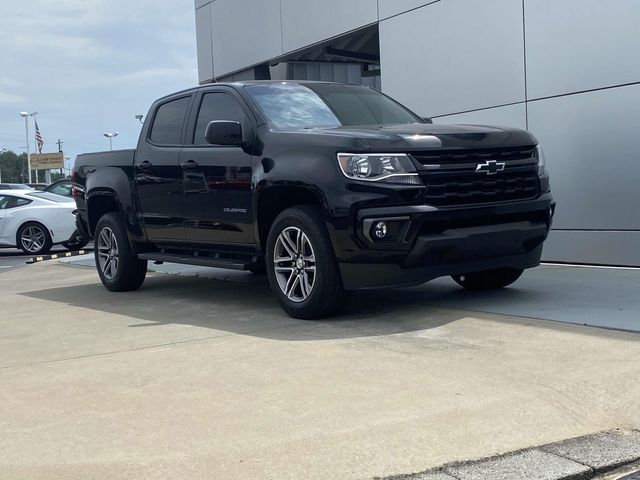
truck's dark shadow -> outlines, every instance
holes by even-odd
[[[346,309],[334,319],[310,322],[291,319],[281,310],[267,284],[266,277],[215,269],[204,269],[202,274],[212,278],[199,278],[192,272],[186,275],[150,275],[139,292],[112,293],[105,290],[96,279],[95,283],[28,292],[27,296],[109,313],[126,315],[141,320],[130,324],[131,328],[150,328],[165,324],[184,324],[280,340],[309,340],[362,337],[417,331],[436,327],[469,316],[477,316],[482,313],[526,317],[531,325],[549,328],[554,325],[536,319],[582,324],[632,331],[639,331],[637,318],[640,311],[640,303],[635,293],[640,281],[640,275],[630,271],[588,270],[544,267],[529,272],[512,287],[492,292],[470,292],[457,287],[450,279],[438,279],[420,287],[354,293]],[[598,329],[591,329],[590,334],[598,334]],[[598,296],[591,294],[597,286]]]
[[[62,287],[24,293],[25,296],[136,318],[142,322],[130,324],[130,328],[150,328],[165,324],[184,324],[273,339],[297,341],[362,337],[417,331],[436,327],[466,317],[466,313],[425,305],[419,295],[403,290],[396,290],[355,293],[345,310],[334,319],[317,321],[303,321],[290,318],[281,310],[264,277],[255,277],[247,274],[247,282],[190,277],[178,275],[155,275],[148,277],[140,291],[123,293],[107,292],[99,282],[70,287]]]

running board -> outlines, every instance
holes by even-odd
[[[219,259],[203,256],[179,254],[157,253],[153,252],[151,253],[141,253],[136,256],[140,259],[161,262],[165,262],[203,266],[237,270],[247,270],[256,263],[249,261],[245,262],[236,259]]]

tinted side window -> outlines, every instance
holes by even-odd
[[[239,121],[244,128],[246,124],[246,115],[241,105],[236,98],[229,94],[216,92],[204,94],[198,114],[193,143],[197,145],[206,144],[205,135],[206,127],[210,121],[219,120]]]
[[[162,145],[175,145],[180,143],[181,134],[184,120],[189,103],[191,97],[184,97],[162,104],[158,109],[155,116],[151,131],[150,139],[154,143]]]
[[[17,207],[29,204],[31,201],[26,199],[10,196],[0,196],[0,209],[8,209]]]
[[[6,208],[12,208],[26,205],[32,202],[31,201],[23,198],[21,198],[13,197],[12,201],[9,202]]]

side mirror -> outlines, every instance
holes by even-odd
[[[425,123],[429,124],[433,124],[433,120],[429,117],[422,117],[422,119],[423,119]]]
[[[205,131],[205,139],[209,144],[231,146],[243,146],[242,128],[240,122],[234,121],[219,120],[209,122]]]

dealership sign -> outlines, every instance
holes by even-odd
[[[57,152],[53,153],[47,153],[31,154],[31,168],[35,170],[39,170],[58,169],[64,168],[64,154],[61,152]]]

